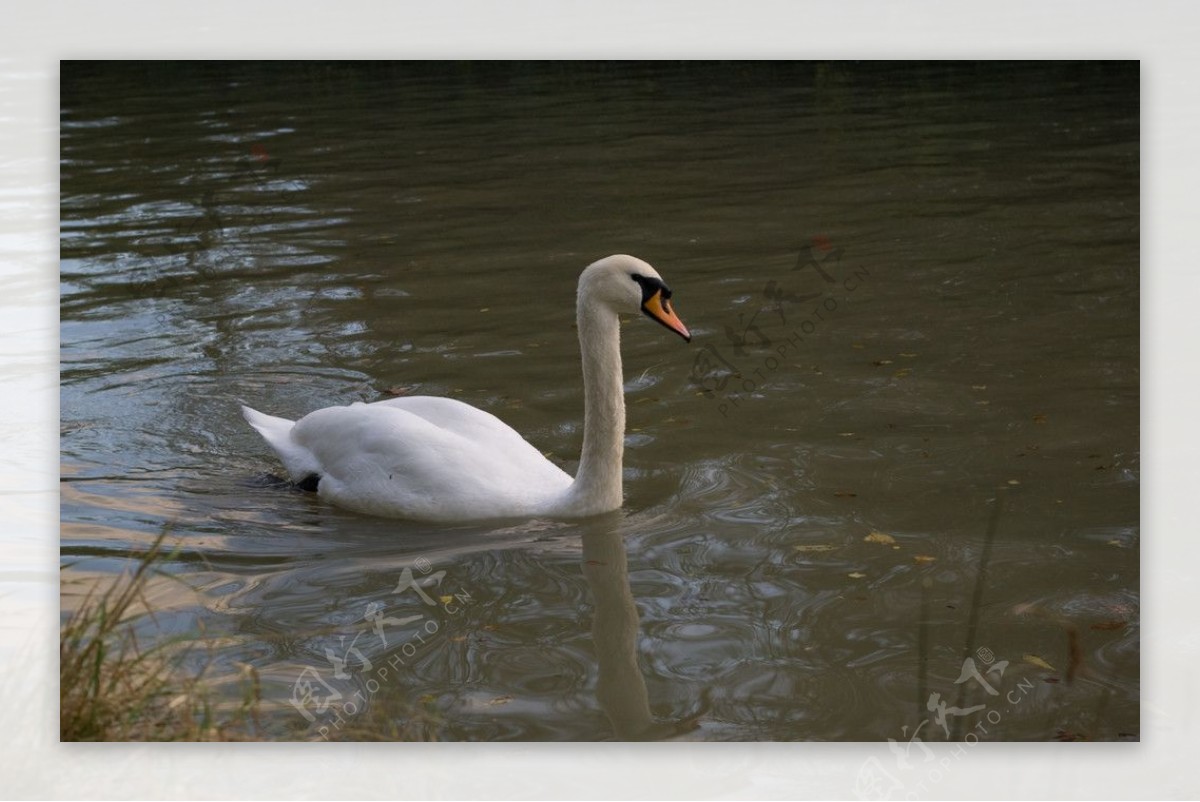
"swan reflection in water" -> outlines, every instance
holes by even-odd
[[[651,714],[646,683],[638,662],[639,619],[629,579],[627,554],[624,542],[624,528],[614,523],[592,527],[582,537],[582,569],[592,594],[594,605],[592,632],[599,670],[596,691],[598,702],[613,726],[617,738],[624,740],[659,740],[678,736],[699,728],[699,712],[675,721],[656,721]]]

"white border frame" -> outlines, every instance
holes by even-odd
[[[1191,682],[1200,649],[1194,571],[1199,550],[1189,482],[1197,477],[1200,386],[1196,380],[1200,275],[1196,227],[1200,126],[1200,3],[1006,1],[1002,3],[857,1],[778,3],[675,0],[654,4],[615,0],[600,6],[569,0],[509,0],[505,2],[261,2],[222,0],[185,4],[139,2],[9,4],[0,38],[0,404],[0,521],[0,690],[0,794],[7,796],[105,798],[445,797],[590,799],[854,797],[856,772],[871,755],[886,759],[886,746],[833,744],[444,744],[284,744],[90,745],[57,743],[56,655],[57,571],[57,369],[58,61],[79,58],[1141,58],[1143,102],[1143,462],[1143,686],[1141,744],[992,744],[975,747],[925,790],[927,796],[1000,799],[1189,797],[1200,793],[1191,753],[1196,737],[1197,692]]]

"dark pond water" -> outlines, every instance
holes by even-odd
[[[210,677],[235,679],[247,663],[262,677],[263,726],[269,738],[857,740],[958,739],[970,730],[986,741],[1139,738],[1139,74],[1134,64],[826,65],[82,65],[62,68],[61,218],[62,545],[65,612],[92,579],[114,576],[167,526],[180,549],[163,567],[195,590],[164,579],[151,588],[159,634],[204,637]],[[582,405],[573,293],[579,270],[598,257],[631,252],[658,267],[695,339],[689,346],[640,317],[624,324],[627,415],[624,510],[598,519],[437,526],[359,517],[267,481],[279,464],[238,413],[239,401],[282,416],[398,392],[453,396],[498,415],[571,473],[580,452]]]

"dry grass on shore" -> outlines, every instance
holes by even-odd
[[[219,711],[213,702],[211,689],[204,682],[204,670],[190,674],[183,665],[192,647],[168,639],[148,648],[139,643],[135,628],[146,617],[154,618],[145,593],[148,581],[159,573],[157,564],[170,554],[163,551],[169,529],[164,529],[151,546],[139,556],[133,570],[105,589],[91,588],[76,611],[60,627],[60,741],[215,741],[260,739],[258,678],[252,667],[244,667],[242,702],[236,706],[222,705]]]

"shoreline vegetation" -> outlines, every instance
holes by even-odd
[[[154,576],[168,576],[158,566],[172,555],[164,547],[170,530],[167,526],[146,551],[135,554],[136,564],[105,589],[96,584],[86,592],[78,608],[60,624],[60,741],[203,741],[262,740],[260,719],[261,687],[253,666],[243,666],[241,701],[231,708],[214,703],[214,692],[205,679],[208,662],[197,672],[190,672],[185,664],[198,642],[169,637],[147,647],[138,639],[137,624],[155,617],[146,597],[146,585]]]
[[[203,630],[163,637],[146,589],[157,576],[183,583],[164,569],[176,553],[167,547],[169,525],[146,550],[132,554],[133,565],[112,582],[91,584],[77,607],[60,625],[60,742],[226,741],[428,741],[444,739],[445,718],[429,704],[411,705],[395,700],[370,707],[333,738],[305,730],[286,715],[292,708],[264,703],[262,682],[255,667],[240,662],[236,673],[221,670],[221,676],[211,676],[216,654],[203,652],[208,644]],[[62,577],[62,589],[80,580]]]

